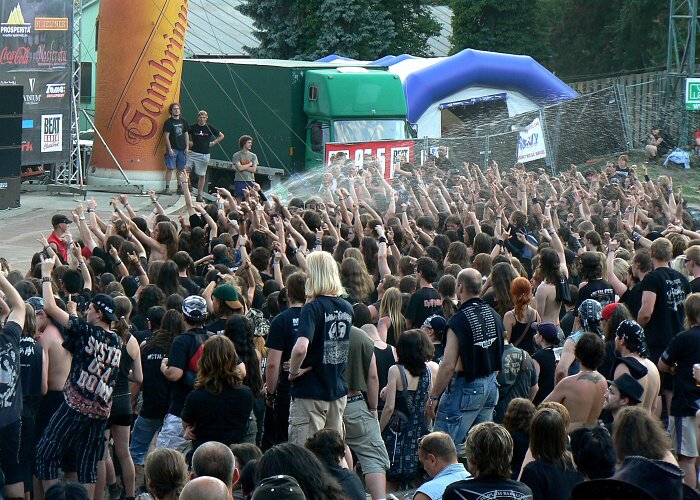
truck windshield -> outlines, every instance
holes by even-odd
[[[355,120],[351,121],[333,121],[333,141],[343,143],[362,142],[384,140],[398,140],[406,138],[405,123],[403,120]]]

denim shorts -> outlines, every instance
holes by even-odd
[[[434,430],[444,432],[451,435],[459,455],[470,428],[479,423],[493,420],[494,409],[498,401],[498,391],[495,372],[491,375],[466,382],[464,378],[455,375],[440,399],[435,424]]]
[[[148,453],[151,443],[154,437],[162,427],[163,423],[163,419],[155,419],[139,416],[135,421],[133,430],[131,436],[130,453],[135,465],[145,465],[145,458]]]
[[[174,155],[169,155],[166,150],[165,159],[165,165],[168,170],[172,170],[176,168],[179,170],[185,169],[187,159],[184,151],[176,149],[172,149]]]

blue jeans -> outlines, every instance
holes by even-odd
[[[131,437],[130,453],[135,465],[144,465],[146,456],[149,450],[152,441],[155,435],[161,428],[163,423],[163,419],[156,419],[146,418],[139,416],[135,422]]]
[[[468,432],[473,425],[483,422],[493,420],[494,409],[498,400],[498,388],[496,384],[496,373],[466,383],[464,378],[456,376],[451,380],[439,403],[434,430],[448,433],[453,440],[459,456]]]

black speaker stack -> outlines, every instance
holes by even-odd
[[[23,87],[19,85],[0,86],[0,210],[19,207],[20,203],[21,168],[22,124],[23,94]]]

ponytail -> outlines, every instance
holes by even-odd
[[[128,322],[124,316],[121,316],[114,324],[114,330],[120,337],[123,343],[127,342],[131,333],[130,332],[130,327]]]

